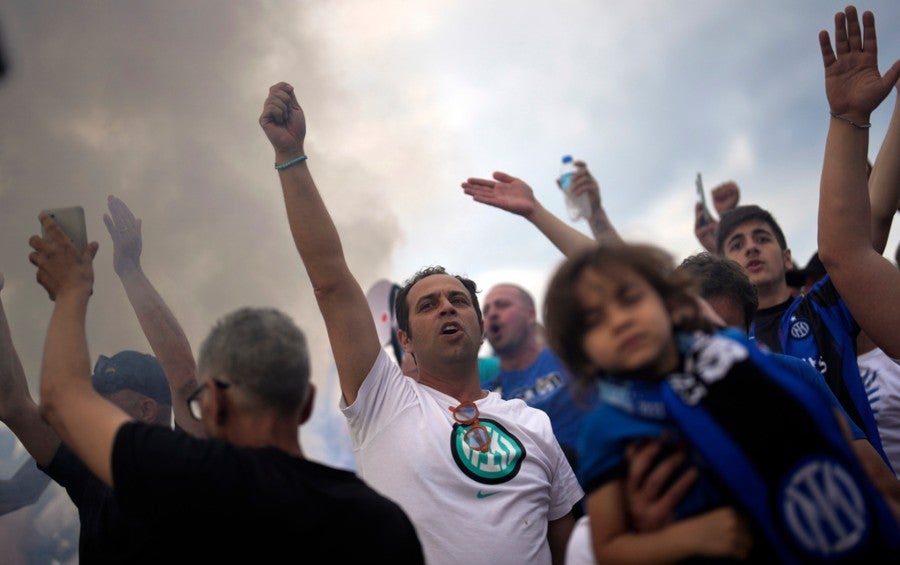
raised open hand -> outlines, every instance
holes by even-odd
[[[475,201],[499,208],[518,215],[527,216],[535,210],[537,202],[531,187],[522,180],[502,172],[497,171],[493,175],[494,180],[475,178],[470,178],[461,184],[465,194],[470,195]]]
[[[142,247],[141,219],[135,217],[128,207],[117,197],[110,195],[108,199],[109,213],[104,213],[103,219],[112,240],[114,249],[113,258],[114,269],[119,276],[131,270],[140,268],[140,259]]]
[[[874,15],[869,10],[862,14],[862,30],[855,6],[849,6],[843,11],[835,14],[835,35],[833,49],[828,32],[824,30],[819,32],[819,40],[824,63],[826,95],[832,114],[861,126],[867,127],[869,116],[887,95],[900,77],[900,61],[895,62],[884,76],[879,73],[877,61],[877,44]]]

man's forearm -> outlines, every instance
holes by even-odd
[[[887,242],[894,216],[897,211],[900,198],[900,92],[898,92],[890,123],[872,169],[869,179],[869,190],[872,224],[872,246],[879,253],[883,253]]]
[[[540,204],[536,202],[535,210],[526,218],[537,228],[562,252],[564,256],[568,257],[579,250],[593,246],[595,242],[580,231],[562,220],[547,210]]]
[[[196,364],[189,341],[176,317],[139,266],[119,274],[120,280],[146,338],[165,373],[172,394],[175,419],[180,428],[196,435],[202,432],[202,427],[188,412],[186,401],[188,397],[197,387]]]
[[[51,427],[40,417],[38,407],[31,396],[23,366],[13,343],[10,329],[3,304],[0,302],[0,390],[2,409],[0,418],[16,436],[33,458],[43,465],[48,464],[59,445],[58,437]]]
[[[865,174],[866,154],[868,147],[868,132],[841,121],[832,118],[827,138],[820,189],[818,225],[818,246],[821,259],[831,273],[831,268],[846,268],[846,260],[853,260],[855,253],[871,248],[870,229],[870,211],[868,197],[868,186]]]
[[[623,242],[621,238],[609,219],[605,211],[601,208],[598,212],[592,215],[588,220],[591,231],[597,243],[604,245],[615,244]]]

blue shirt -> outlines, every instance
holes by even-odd
[[[564,369],[561,362],[551,350],[545,347],[532,365],[526,369],[513,371],[501,371],[492,381],[482,384],[485,389],[498,392],[503,399],[522,399],[529,405],[547,413],[551,421],[554,433],[561,445],[574,448],[577,442],[578,432],[584,417],[596,405],[597,399],[596,394],[586,394],[584,398],[575,398],[570,385],[572,378],[569,372]]]

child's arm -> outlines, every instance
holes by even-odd
[[[634,533],[629,528],[624,501],[625,491],[624,480],[610,482],[591,492],[587,498],[587,513],[590,517],[594,554],[598,563],[611,564],[653,563],[658,564],[675,563],[692,556],[728,557],[745,558],[753,545],[748,523],[734,508],[724,507],[687,519],[675,522],[654,532]]]

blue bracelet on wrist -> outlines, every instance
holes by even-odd
[[[277,170],[282,170],[292,166],[301,162],[307,159],[307,155],[301,155],[291,160],[281,164],[275,164],[274,167]]]

